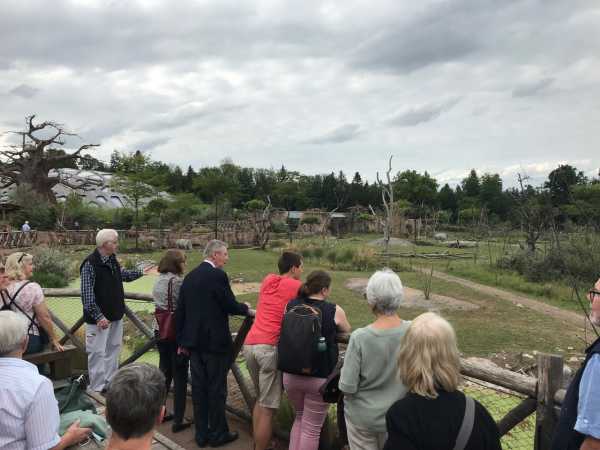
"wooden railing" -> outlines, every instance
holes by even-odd
[[[501,435],[505,435],[531,415],[536,412],[534,450],[549,450],[565,393],[562,388],[563,374],[563,357],[558,355],[538,354],[537,365],[537,377],[532,377],[491,365],[481,363],[466,359],[461,359],[461,372],[465,377],[483,382],[489,385],[509,390],[526,397],[497,422]],[[254,319],[249,317],[244,319],[234,337],[234,357],[231,369],[248,410],[252,411],[255,399],[253,392],[236,361],[246,336],[252,325]],[[125,314],[135,327],[147,337],[147,342],[121,363],[121,367],[136,360],[157,344],[153,331],[126,305]],[[70,327],[51,312],[55,325],[64,332],[61,345],[69,341],[79,349],[85,351],[84,343],[79,340],[75,333],[84,324],[83,316]],[[44,289],[44,294],[48,297],[80,297],[79,289]],[[125,292],[126,299],[153,302],[152,295],[133,292]],[[227,410],[246,420],[251,420],[251,414],[232,405],[227,405]],[[339,334],[337,341],[341,343],[348,343],[349,334]]]

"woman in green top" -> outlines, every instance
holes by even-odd
[[[387,437],[385,415],[390,406],[405,395],[406,391],[404,386],[396,380],[396,370],[397,352],[401,341],[409,325],[409,321],[403,321],[396,312],[403,298],[403,289],[401,281],[397,274],[386,268],[373,274],[368,281],[366,292],[367,301],[375,317],[375,321],[366,327],[357,329],[351,336],[344,360],[339,386],[345,394],[345,414],[350,450],[382,450]]]

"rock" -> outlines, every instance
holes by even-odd
[[[443,233],[439,232],[441,233],[436,233],[434,234],[434,238],[435,240],[444,241],[448,239],[447,234],[445,233]]]
[[[524,306],[522,304],[518,303],[515,305],[520,308],[523,308]]]
[[[534,356],[526,353],[523,353],[522,356],[524,358],[530,359],[534,359]]]
[[[579,357],[572,357],[568,359],[568,362],[575,363],[580,361]]]

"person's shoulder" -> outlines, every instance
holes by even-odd
[[[369,330],[368,327],[361,327],[356,329],[352,332],[352,333],[350,337],[351,340],[358,342],[362,342],[367,337],[372,335]]]

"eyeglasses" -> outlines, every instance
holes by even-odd
[[[20,257],[19,258],[17,263],[20,264],[24,257],[29,256],[30,256],[30,255],[26,253],[22,253]]]

